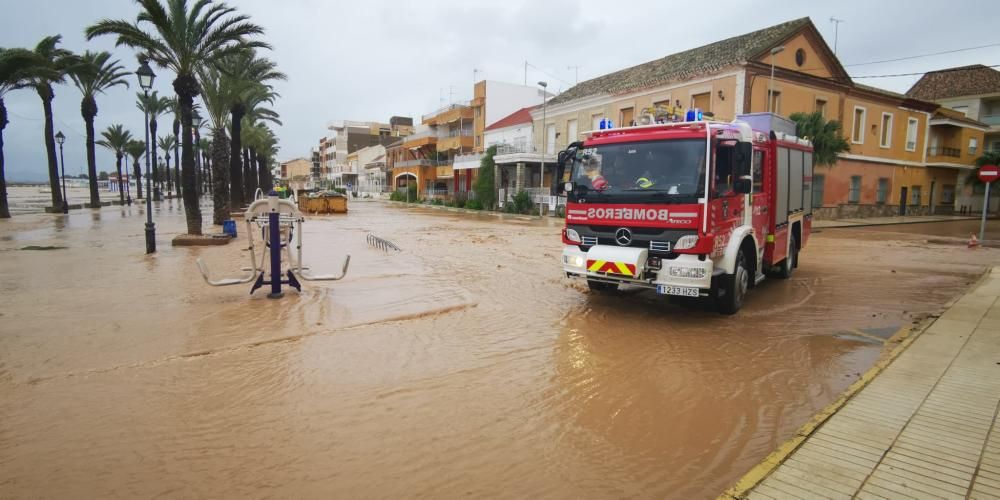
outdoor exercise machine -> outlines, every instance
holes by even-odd
[[[254,282],[250,291],[251,295],[259,288],[265,285],[270,285],[269,298],[275,299],[284,296],[280,285],[288,285],[301,292],[300,278],[307,281],[329,281],[340,280],[346,275],[350,261],[350,255],[346,256],[340,275],[312,275],[307,267],[302,267],[302,224],[305,220],[294,201],[289,199],[279,199],[276,191],[271,191],[265,199],[260,192],[256,200],[248,207],[244,215],[247,227],[248,249],[251,263],[250,267],[241,269],[249,273],[245,276],[213,280],[205,263],[199,257],[197,264],[203,277],[208,284],[214,286],[227,286]],[[253,230],[254,224],[259,228],[263,245],[260,262],[257,261],[255,248],[256,244]],[[283,248],[286,252],[289,264],[286,273],[282,273],[281,252]],[[270,267],[269,273],[264,270],[264,261],[269,259]],[[295,252],[291,251],[293,237],[295,242]]]

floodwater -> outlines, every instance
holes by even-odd
[[[614,296],[590,295],[585,286],[560,276],[560,222],[513,217],[475,216],[371,202],[352,202],[347,216],[310,217],[304,229],[304,261],[317,273],[336,272],[348,252],[352,257],[348,278],[338,282],[303,282],[303,292],[268,301],[265,289],[248,296],[250,286],[208,287],[195,269],[195,258],[202,257],[216,276],[235,275],[247,262],[245,225],[238,241],[224,247],[172,248],[168,240],[184,230],[180,203],[165,200],[155,208],[159,253],[143,255],[143,207],[108,207],[62,215],[27,215],[0,222],[0,497],[464,497],[709,498],[721,492],[868,369],[884,350],[879,338],[940,309],[1000,256],[1000,250],[929,244],[920,235],[831,229],[813,235],[792,280],[763,282],[736,316],[720,316],[695,304],[673,304],[645,291],[626,290]],[[387,253],[365,245],[368,232],[393,241],[403,251]]]

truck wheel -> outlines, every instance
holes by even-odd
[[[587,280],[588,287],[592,292],[603,293],[610,293],[615,291],[619,288],[617,283],[609,283],[592,280]]]
[[[722,296],[716,296],[717,303],[717,307],[720,313],[729,315],[734,314],[741,309],[744,297],[749,286],[749,282],[750,278],[746,263],[746,259],[742,249],[737,255],[733,274],[726,275],[721,278],[718,292],[722,292]]]
[[[798,265],[798,247],[797,242],[794,236],[791,235],[789,245],[789,254],[779,267],[776,277],[783,279],[787,279],[791,277],[793,271]]]

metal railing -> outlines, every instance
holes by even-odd
[[[422,115],[422,120],[426,120],[433,117],[443,113],[449,111],[457,109],[470,108],[471,106],[471,101],[460,101],[455,103],[442,107],[427,114]]]
[[[431,198],[448,197],[449,193],[448,189],[429,189],[424,191],[424,198]]]
[[[957,158],[961,156],[961,152],[960,148],[940,147],[928,147],[928,156],[942,156],[953,157]]]
[[[988,115],[983,115],[980,121],[989,125],[1000,125],[1000,114],[992,114]]]
[[[406,136],[404,139],[404,143],[428,137],[441,138],[447,136],[440,133],[435,129],[430,129]]]
[[[529,143],[516,143],[514,144],[502,143],[497,145],[497,155],[513,154],[520,153],[537,153],[537,151],[533,144]]]
[[[446,160],[415,159],[417,160],[408,160],[396,162],[393,166],[398,167],[428,166],[436,167],[441,166],[446,166],[450,163]]]

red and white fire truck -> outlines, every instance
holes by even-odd
[[[707,120],[661,123],[637,126],[599,130],[561,152],[552,190],[567,197],[562,266],[568,277],[585,278],[591,290],[605,292],[627,285],[651,288],[662,294],[714,299],[720,312],[732,315],[741,308],[745,294],[768,276],[788,278],[798,265],[798,253],[806,245],[811,227],[813,151],[810,141],[795,137],[795,123],[767,112],[739,116],[733,123]]]

